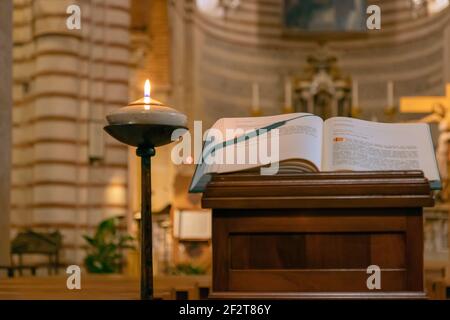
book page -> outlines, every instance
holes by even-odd
[[[229,172],[243,170],[252,168],[267,164],[268,158],[266,157],[265,162],[262,156],[267,153],[270,157],[270,163],[277,162],[289,159],[303,159],[312,163],[319,171],[321,167],[322,155],[322,148],[323,120],[315,115],[304,113],[294,113],[276,116],[252,118],[230,118],[224,119],[224,130],[238,128],[250,133],[256,129],[267,129],[267,133],[254,136],[247,140],[242,141],[226,146],[223,151],[226,157],[227,153],[234,152],[235,158],[238,153],[246,155],[245,164],[235,160],[233,164],[227,163],[215,166],[215,171],[219,173]],[[278,149],[272,149],[274,136],[271,133],[271,129],[277,129],[279,134],[278,139]],[[254,155],[257,153],[256,162],[251,159],[250,153]],[[265,147],[268,149],[266,153],[260,149]]]
[[[244,130],[248,130],[261,128],[269,125],[279,121],[289,120],[303,115],[309,115],[306,113],[292,113],[288,114],[284,114],[273,116],[250,117],[232,118],[223,118],[216,122],[215,127],[219,127],[218,125],[221,120],[223,124],[220,128],[221,130],[239,128]]]
[[[429,126],[425,124],[402,123],[398,124],[380,123],[342,117],[335,117],[325,121],[324,130],[323,171],[338,171],[342,170],[363,171],[392,170],[422,170],[427,178],[431,181],[440,180],[439,176]]]
[[[308,161],[318,172],[321,168],[322,154],[323,121],[320,117],[306,113],[292,113],[282,115],[263,117],[233,118],[225,118],[217,121],[213,128],[221,133],[219,139],[204,144],[203,159],[209,160],[197,165],[190,188],[191,192],[200,192],[207,182],[209,173],[224,173],[256,168],[272,163],[290,159],[300,159]],[[278,129],[278,138],[273,134],[276,130],[272,129]]]

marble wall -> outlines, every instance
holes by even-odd
[[[0,162],[0,265],[4,265],[9,263],[9,250],[10,198],[11,153],[12,93],[12,0],[0,1],[0,95],[0,139],[1,143]]]

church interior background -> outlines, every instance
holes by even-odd
[[[93,237],[102,221],[113,221],[114,231],[138,239],[140,196],[139,162],[134,150],[116,141],[103,132],[105,114],[142,96],[144,82],[148,77],[152,86],[152,96],[186,114],[191,128],[194,120],[201,120],[204,131],[220,118],[278,114],[289,112],[313,112],[324,117],[341,115],[382,122],[420,121],[430,123],[444,186],[434,207],[425,209],[424,238],[426,288],[431,298],[445,299],[450,285],[449,237],[448,233],[450,205],[446,179],[449,160],[450,56],[450,8],[448,0],[386,0],[348,1],[353,7],[354,20],[359,7],[375,4],[381,8],[381,29],[361,32],[337,20],[335,28],[350,28],[346,32],[307,32],[298,28],[295,15],[299,1],[279,0],[15,0],[0,2],[0,136],[5,142],[0,157],[0,280],[10,277],[10,264],[39,267],[13,270],[14,277],[60,277],[66,266],[76,264],[93,273],[112,272],[85,260],[93,248],[86,236]],[[170,277],[196,276],[202,289],[208,290],[211,271],[211,242],[210,211],[201,209],[200,195],[187,193],[195,165],[174,165],[170,158],[172,145],[160,147],[152,165],[153,226],[155,282],[171,299],[186,288],[185,298],[202,297],[206,292],[195,293],[188,282],[171,282]],[[112,270],[132,279],[138,275],[138,250],[116,248],[122,260]],[[70,30],[66,27],[67,7],[76,3],[81,9],[81,29]],[[19,254],[22,241],[36,243],[33,254]],[[308,28],[324,28],[310,14]],[[311,5],[332,6],[333,1],[309,1]],[[53,257],[45,243],[57,246],[57,258]],[[331,12],[324,9],[316,19],[328,19]],[[415,97],[429,97],[428,103],[416,102]],[[136,248],[140,245],[134,240],[129,243]],[[367,15],[363,7],[364,25]]]

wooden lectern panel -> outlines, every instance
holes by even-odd
[[[428,183],[421,172],[327,173],[290,176],[262,176],[251,174],[235,174],[216,176],[210,183],[203,196],[203,206],[213,208],[213,298],[423,298],[423,247],[422,206],[431,206],[433,202]],[[381,267],[381,289],[370,290],[367,286],[367,268],[372,265]]]

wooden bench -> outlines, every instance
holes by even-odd
[[[155,276],[154,283],[155,287],[155,291],[164,289],[169,290],[174,290],[175,298],[177,300],[190,300],[207,299],[211,285],[211,276],[189,276],[185,275],[175,276],[159,276]]]
[[[8,278],[0,279],[0,300],[5,299],[27,299],[50,300],[54,299],[71,300],[83,299],[84,300],[107,300],[112,299],[135,300],[139,299],[139,279],[136,277],[129,277],[121,275],[91,275],[82,274],[81,283],[81,290],[70,290],[66,288],[66,276],[26,277]],[[163,300],[188,299],[199,299],[200,295],[200,288],[206,288],[211,284],[208,276],[157,276],[155,279],[155,299]]]
[[[447,299],[446,292],[446,282],[444,278],[439,278],[441,279],[427,279],[426,281],[426,285],[427,297],[432,300],[443,300]]]
[[[425,280],[425,285],[427,294],[427,298],[434,300],[442,300],[446,299],[446,261],[427,261],[424,266]]]
[[[21,265],[13,266],[15,265],[11,265],[7,266],[0,266],[0,270],[6,270],[7,274],[8,277],[11,278],[15,276],[15,271],[18,271],[21,276],[23,274],[23,270],[29,270],[31,275],[34,276],[36,275],[36,271],[37,267],[36,265]]]

